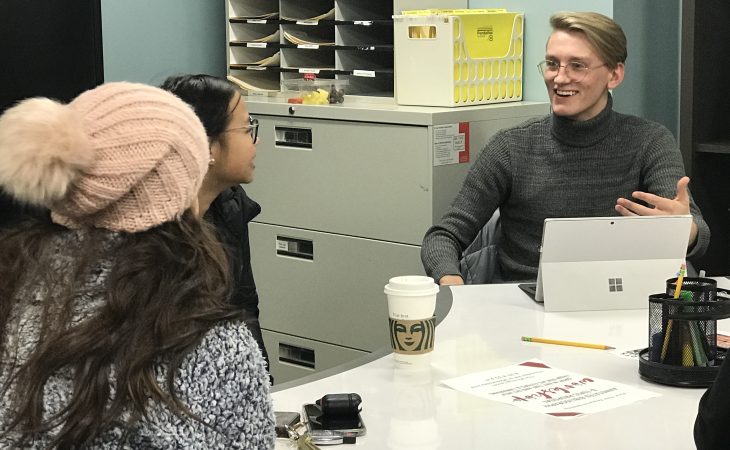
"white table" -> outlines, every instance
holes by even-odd
[[[685,450],[694,448],[692,431],[698,403],[704,389],[668,387],[644,381],[638,375],[638,361],[601,350],[521,342],[521,335],[606,344],[619,348],[643,348],[647,346],[647,310],[559,313],[546,313],[514,285],[476,285],[452,287],[453,305],[436,330],[436,342],[430,371],[416,375],[394,367],[392,355],[387,351],[371,356],[374,360],[342,372],[296,386],[288,385],[276,386],[272,395],[276,411],[300,411],[302,403],[311,402],[328,393],[359,393],[363,399],[363,419],[367,428],[367,435],[358,439],[357,444],[337,448],[390,449],[612,449],[632,449]],[[602,412],[566,420],[483,399],[453,390],[441,384],[441,380],[484,370],[507,366],[532,358],[539,358],[552,367],[618,382],[659,393],[658,397]],[[439,298],[441,314],[451,301],[448,289],[442,288]],[[387,333],[387,319],[384,317],[383,333]],[[721,323],[720,330],[728,328]]]

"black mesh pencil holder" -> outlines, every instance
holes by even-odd
[[[674,297],[678,278],[667,279],[666,293],[649,295],[648,348],[641,351],[639,357],[639,373],[644,380],[675,386],[694,387],[707,387],[713,382],[725,357],[725,350],[717,348],[717,320],[730,317],[730,291],[718,288],[715,280],[704,278],[683,278],[679,299]]]

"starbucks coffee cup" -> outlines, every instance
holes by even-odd
[[[424,276],[399,276],[391,278],[384,289],[388,303],[390,339],[395,361],[397,366],[407,368],[423,368],[429,366],[435,338],[435,319],[434,314],[439,287],[432,278]]]

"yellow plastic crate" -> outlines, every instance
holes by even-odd
[[[394,16],[395,86],[397,104],[405,105],[440,106],[448,107],[517,101],[522,99],[523,34],[524,14],[500,9],[431,9],[427,10],[404,11],[401,15]]]

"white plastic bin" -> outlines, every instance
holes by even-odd
[[[523,31],[524,14],[498,9],[473,9],[469,10],[436,10],[404,11],[402,15],[394,15],[395,90],[397,104],[404,105],[439,106],[448,107],[519,101],[522,99]]]

